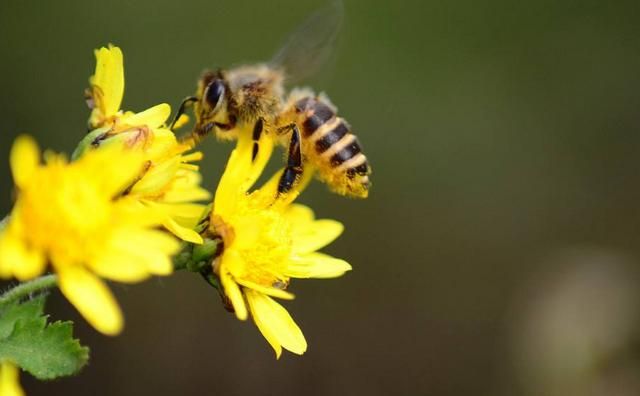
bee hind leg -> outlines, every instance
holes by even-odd
[[[279,129],[290,128],[292,131],[291,138],[288,150],[287,164],[280,178],[278,186],[278,195],[285,194],[289,192],[299,181],[303,172],[301,148],[300,132],[295,124],[291,124]]]

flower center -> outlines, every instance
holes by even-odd
[[[82,175],[64,164],[52,164],[40,170],[31,183],[22,190],[19,197],[20,213],[26,226],[25,234],[32,245],[48,250],[54,256],[75,260],[84,257],[83,252],[91,248],[86,245],[100,242],[104,226],[109,223],[110,213],[110,201],[99,188],[95,181],[86,179],[86,174]]]
[[[291,254],[292,239],[290,226],[280,212],[272,209],[244,207],[240,210],[226,222],[214,215],[213,220],[225,225],[220,229],[216,228],[223,238],[225,245],[225,252],[232,250],[240,260],[233,260],[227,268],[237,280],[244,280],[266,286],[272,287],[288,283],[288,277],[284,274]]]

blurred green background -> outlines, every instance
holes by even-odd
[[[253,324],[240,322],[222,308],[217,293],[194,274],[182,273],[136,285],[111,285],[126,314],[126,330],[117,338],[105,338],[91,329],[56,291],[47,305],[53,319],[77,319],[77,333],[92,349],[91,362],[78,377],[40,384],[25,374],[21,379],[28,394],[107,395],[327,395],[331,394],[484,395],[640,395],[638,264],[640,257],[640,9],[636,1],[367,1],[345,1],[346,18],[333,63],[308,84],[329,94],[362,141],[374,169],[371,197],[365,201],[349,200],[330,194],[317,182],[301,198],[321,217],[339,218],[347,227],[343,236],[324,251],[348,260],[355,270],[336,281],[295,281],[291,288],[299,297],[286,305],[305,333],[310,346],[303,358],[286,353],[279,361]],[[0,157],[6,159],[14,137],[23,131],[34,135],[42,146],[70,153],[85,131],[88,113],[82,95],[94,66],[93,49],[111,42],[124,49],[126,81],[124,108],[139,111],[162,101],[175,105],[193,90],[202,69],[267,60],[288,32],[324,2],[223,0],[148,1],[0,1]],[[208,139],[203,143],[205,184],[212,190],[232,146]],[[7,160],[0,170],[2,213],[10,211],[12,199],[11,179]]]

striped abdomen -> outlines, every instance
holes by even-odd
[[[301,131],[305,155],[318,167],[321,178],[335,191],[341,194],[359,197],[366,197],[370,183],[368,176],[371,172],[366,156],[362,153],[362,147],[354,134],[350,132],[350,127],[345,120],[337,116],[335,112],[330,106],[318,99],[309,97],[299,100],[295,105],[301,125]]]

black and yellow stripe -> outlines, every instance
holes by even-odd
[[[316,101],[307,102],[307,112],[312,111],[304,121],[303,124],[303,129],[305,137],[309,137],[315,133],[319,128],[335,117],[335,113],[330,107],[323,103]]]
[[[355,135],[351,133],[349,124],[342,118],[337,116],[335,112],[330,106],[315,98],[308,97],[299,100],[295,106],[297,113],[303,115],[302,127],[304,137],[311,142],[317,158],[336,173],[343,173],[349,178],[362,185],[365,189],[368,188],[370,168],[361,146]]]

